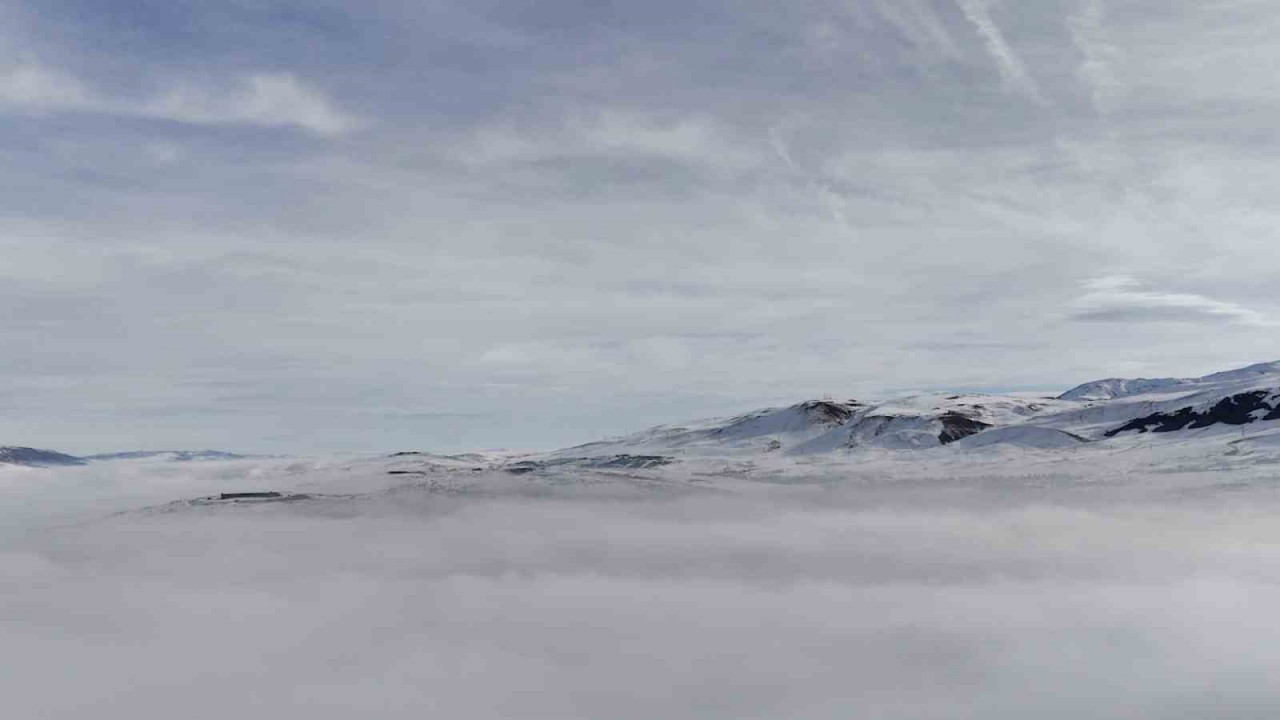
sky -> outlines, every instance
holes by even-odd
[[[1272,340],[1280,310],[1273,284],[1280,257],[1280,141],[1280,7],[1255,0],[795,0],[592,0],[218,0],[0,0],[0,403],[0,442],[82,452],[187,446],[288,453],[555,447],[669,422],[821,396],[876,397],[923,388],[1061,389],[1102,376],[1197,375],[1279,357]]]

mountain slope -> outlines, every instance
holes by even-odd
[[[779,408],[769,408],[729,418],[717,418],[680,425],[660,426],[628,436],[574,447],[552,453],[557,458],[582,458],[626,454],[630,455],[675,452],[692,455],[730,451],[753,453],[783,450],[806,442],[848,422],[865,406],[857,401],[837,402],[822,399]]]
[[[1280,421],[1280,362],[1268,362],[1197,378],[1130,379],[1114,378],[1083,384],[1054,399],[975,394],[922,394],[878,403],[811,401],[783,408],[770,408],[730,418],[706,420],[679,426],[662,426],[632,435],[558,451],[545,457],[558,464],[589,459],[594,468],[609,458],[619,466],[659,466],[660,459],[723,456],[746,458],[772,453],[796,458],[870,451],[921,451],[953,445],[956,451],[999,446],[1036,450],[1064,451],[1126,435],[1154,432],[1163,434]]]
[[[1138,378],[1134,379],[1112,378],[1085,383],[1060,395],[1058,399],[1090,401],[1117,399],[1137,395],[1191,389],[1208,385],[1254,380],[1265,376],[1280,375],[1280,361],[1254,364],[1244,368],[1211,374],[1198,378]]]
[[[864,407],[840,426],[794,449],[793,454],[809,454],[869,448],[900,450],[929,448],[943,446],[995,427],[1013,424],[1052,410],[1059,404],[1055,401],[1046,399],[1031,399],[990,395],[927,394],[903,398],[889,402]]]
[[[32,467],[74,466],[87,464],[84,459],[50,450],[39,449],[26,447],[9,446],[0,448],[0,465],[10,465]]]

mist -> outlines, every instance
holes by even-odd
[[[1029,476],[996,496],[979,484],[887,482],[873,491],[832,478],[791,487],[744,482],[741,492],[655,490],[604,496],[567,476],[561,491],[542,497],[432,492],[410,485],[362,495],[263,505],[189,505],[164,502],[243,483],[263,471],[235,463],[219,467],[102,467],[6,472],[5,524],[14,531],[0,555],[0,642],[6,651],[0,689],[14,717],[68,718],[223,717],[710,718],[1137,718],[1270,717],[1280,710],[1272,685],[1280,658],[1280,632],[1270,620],[1280,596],[1280,529],[1272,520],[1276,493],[1262,484],[1190,497],[1147,477],[1143,497],[1100,489],[1084,494],[1046,488]],[[126,498],[106,490],[72,516],[39,514],[30,505],[59,486],[149,488]],[[138,493],[157,503],[144,511]]]

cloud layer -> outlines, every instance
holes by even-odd
[[[649,497],[630,501],[549,500],[528,501],[397,494],[385,500],[202,509],[98,518],[109,508],[136,505],[145,497],[183,497],[264,477],[228,469],[72,469],[13,493],[25,480],[2,474],[6,534],[18,528],[0,553],[0,638],[12,662],[0,678],[7,706],[25,716],[64,720],[87,718],[274,716],[411,718],[427,713],[453,717],[672,718],[844,718],[856,713],[885,718],[1075,718],[1093,713],[1126,718],[1265,717],[1277,711],[1271,680],[1280,648],[1270,617],[1280,594],[1270,572],[1280,544],[1267,491],[1242,487],[1181,501],[1168,492],[1168,479],[1128,475],[1113,493],[1104,479],[1082,494],[1067,483],[1047,484],[1042,467],[1022,479],[1010,470],[997,489],[984,493],[957,480],[756,490],[748,496]],[[54,525],[22,518],[59,489],[76,484],[100,500]]]

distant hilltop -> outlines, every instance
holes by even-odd
[[[0,465],[9,465],[31,467],[53,467],[80,466],[92,463],[129,460],[138,461],[175,462],[221,461],[247,459],[251,457],[227,452],[207,450],[197,450],[137,451],[95,455],[79,457],[51,450],[14,446],[0,446]]]

